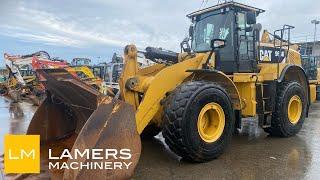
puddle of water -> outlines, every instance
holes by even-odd
[[[141,158],[133,179],[162,179],[170,177],[172,179],[250,179],[320,179],[320,174],[319,170],[320,164],[320,145],[319,141],[320,133],[320,102],[312,106],[310,110],[310,116],[305,122],[304,126],[298,135],[288,138],[277,138],[269,137],[257,124],[253,119],[243,119],[242,129],[239,134],[234,135],[230,146],[218,159],[205,163],[195,164],[182,161],[177,157],[163,144],[163,140],[161,136],[151,141],[144,141]]]
[[[1,153],[3,152],[3,139],[6,134],[25,134],[28,126],[35,111],[36,111],[37,107],[25,102],[19,103],[13,103],[8,99],[4,97],[0,97],[0,123],[1,121],[0,132],[1,141],[0,145]]]
[[[243,120],[243,126],[239,134],[235,135],[229,148],[218,159],[205,163],[196,164],[183,161],[180,157],[171,152],[165,144],[161,134],[151,141],[142,141],[142,154],[135,173],[134,179],[166,179],[170,177],[172,179],[273,179],[319,179],[320,175],[320,145],[319,141],[320,133],[320,102],[312,106],[310,110],[310,116],[306,120],[303,128],[299,134],[290,138],[271,138],[258,127],[256,121],[251,119],[247,119]],[[0,134],[1,139],[0,148],[3,152],[3,138],[5,134],[24,134],[37,107],[27,103],[14,104],[0,96],[0,119],[1,121]],[[70,146],[67,141],[65,145],[57,143],[41,147],[41,174],[37,175],[19,175],[23,179],[49,179],[49,175],[52,175],[53,179],[61,179],[61,172],[50,172],[47,170],[48,158],[48,148],[56,149],[57,151]],[[15,175],[6,177],[10,179],[18,176]]]

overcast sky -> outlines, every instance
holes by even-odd
[[[180,42],[187,34],[187,30],[190,22],[185,15],[202,7],[206,7],[217,4],[217,0],[185,0],[76,0],[72,1],[64,0],[30,0],[26,1],[4,0],[0,0],[0,53],[7,52],[13,54],[24,54],[42,50],[48,51],[54,57],[58,57],[70,60],[74,57],[87,57],[91,58],[96,62],[109,61],[114,52],[122,53],[123,47],[127,44],[132,43],[136,44],[140,49],[149,46],[162,47],[168,49],[178,51]],[[279,28],[284,24],[294,25],[296,28],[293,32],[293,36],[295,40],[313,39],[314,26],[310,23],[312,19],[320,18],[320,0],[237,0],[239,2],[265,9],[266,13],[260,15],[258,20],[262,25],[264,29],[273,30]]]

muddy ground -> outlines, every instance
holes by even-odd
[[[309,117],[305,122],[304,127],[298,135],[290,138],[275,138],[269,137],[258,127],[254,120],[250,119],[244,120],[242,130],[240,134],[234,136],[231,144],[227,151],[219,158],[208,163],[194,164],[182,161],[179,157],[172,153],[163,142],[161,134],[154,139],[142,142],[143,146],[141,158],[135,173],[134,179],[237,179],[320,179],[320,103],[315,103],[311,108]],[[5,134],[21,134],[25,133],[36,107],[26,103],[21,103],[15,104],[0,96],[0,138],[1,136],[0,150],[2,155],[3,149],[3,138]],[[43,179],[48,179],[48,175],[39,176]],[[32,178],[28,176],[24,178],[31,179]]]

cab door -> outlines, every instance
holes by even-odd
[[[238,45],[237,46],[238,50],[237,48],[238,55],[237,53],[238,67],[238,72],[253,72],[257,69],[257,65],[256,54],[257,43],[252,25],[248,25],[247,23],[246,16],[246,12],[237,12],[236,17],[237,34],[236,36]]]

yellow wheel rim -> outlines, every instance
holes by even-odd
[[[214,142],[219,139],[222,134],[224,130],[225,124],[225,115],[223,109],[219,104],[215,103],[207,103],[201,110],[199,114],[198,119],[197,125],[199,134],[202,140],[203,140],[208,143],[210,143]]]
[[[302,113],[302,102],[300,97],[296,95],[292,97],[289,102],[288,107],[288,115],[289,121],[293,124],[297,124],[301,117]]]

